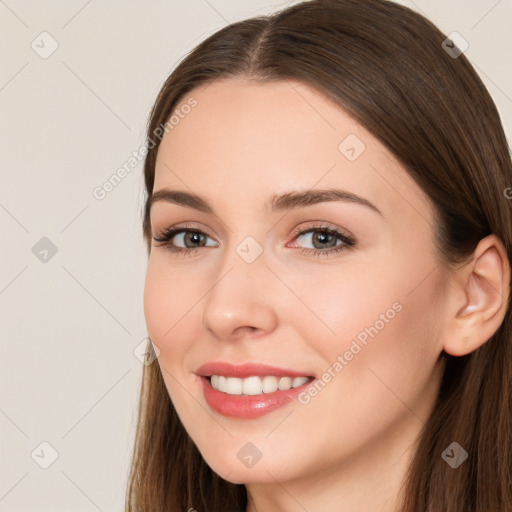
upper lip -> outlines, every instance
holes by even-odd
[[[214,375],[218,375],[242,378],[253,376],[278,376],[301,377],[312,377],[310,373],[291,370],[285,368],[255,363],[248,363],[235,365],[227,362],[209,362],[201,366],[196,370],[196,374],[207,377]]]

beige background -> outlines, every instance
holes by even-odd
[[[93,189],[103,184],[143,143],[146,118],[161,84],[180,59],[199,42],[228,23],[262,13],[270,13],[290,3],[266,0],[112,1],[32,1],[0,0],[0,34],[2,53],[0,76],[1,141],[0,232],[2,236],[0,275],[0,512],[122,511],[135,420],[135,409],[143,365],[133,352],[146,336],[142,299],[146,257],[141,237],[142,169],[141,163],[101,201],[93,197]],[[509,137],[512,129],[512,0],[403,0],[404,4],[422,12],[447,33],[457,31],[470,43],[465,55],[473,62],[497,104]],[[51,50],[58,43],[58,49],[45,59],[40,55]],[[55,254],[48,250],[46,236],[57,250]]]

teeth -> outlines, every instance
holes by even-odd
[[[291,388],[292,386],[292,379],[289,377],[283,377],[279,380],[278,387],[281,390],[287,390]]]
[[[296,388],[304,384],[310,380],[310,378],[306,377],[295,377],[292,382],[292,387]]]
[[[212,375],[210,381],[213,388],[228,394],[237,395],[256,395],[264,393],[271,393],[280,390],[287,390],[301,386],[310,380],[308,377],[297,377],[293,378],[289,377],[266,376],[262,378],[257,376],[253,376],[243,379],[232,377],[228,377],[217,375]]]
[[[243,379],[234,379],[241,382],[241,391],[246,395],[256,395],[262,393],[262,382],[260,378],[256,376]],[[235,394],[241,394],[240,392]]]
[[[263,393],[269,393],[277,391],[278,387],[278,380],[276,377],[270,376],[266,376],[263,378],[262,385],[262,389]]]

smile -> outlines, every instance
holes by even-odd
[[[205,401],[211,410],[226,417],[245,419],[254,419],[272,412],[292,402],[316,378],[309,372],[300,372],[296,370],[255,363],[235,364],[224,362],[212,362],[203,365],[194,372],[199,378]]]
[[[304,377],[291,377],[265,376],[261,378],[258,376],[251,376],[247,378],[228,377],[220,375],[212,375],[210,379],[210,383],[213,388],[224,393],[232,395],[257,395],[273,393],[279,390],[284,391],[302,386],[312,378]]]

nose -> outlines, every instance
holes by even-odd
[[[257,337],[270,333],[276,328],[278,321],[276,306],[277,294],[272,292],[272,283],[277,281],[274,275],[265,265],[263,255],[252,263],[247,263],[236,254],[225,260],[222,271],[218,272],[210,290],[202,301],[202,320],[204,328],[218,340],[233,341],[246,337]]]

